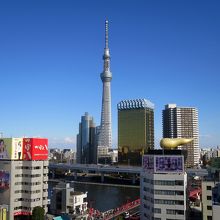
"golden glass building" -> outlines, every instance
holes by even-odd
[[[148,149],[154,149],[154,104],[149,101],[145,99],[136,99],[134,100],[125,100],[118,103],[118,164],[129,165],[133,165],[140,166],[142,159],[142,155],[148,151]]]

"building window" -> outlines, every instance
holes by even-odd
[[[207,216],[207,220],[212,220],[212,216]]]
[[[207,196],[207,200],[212,200],[212,196]]]
[[[212,206],[207,206],[207,210],[212,210]]]
[[[167,200],[159,199],[155,199],[154,202],[155,204],[159,204],[174,205],[184,205],[184,201],[180,200]]]
[[[157,213],[161,213],[161,209],[159,208],[152,208],[152,212]]]
[[[207,191],[208,190],[212,190],[212,187],[210,186],[206,186]]]
[[[175,185],[183,186],[184,185],[184,181],[180,180],[176,180],[175,183]]]
[[[166,211],[167,214],[176,215],[184,215],[184,211],[182,210],[168,209]]]

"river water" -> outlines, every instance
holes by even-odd
[[[88,206],[99,210],[100,211],[106,211],[120,206],[129,201],[132,201],[140,197],[140,189],[126,186],[112,186],[101,184],[91,184],[85,183],[73,182],[72,181],[71,186],[73,186],[75,191],[88,192],[87,198],[88,204]],[[55,183],[49,183],[49,198],[50,198],[52,186]]]

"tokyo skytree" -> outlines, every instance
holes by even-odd
[[[101,121],[98,140],[98,146],[102,147],[111,148],[112,148],[112,132],[111,111],[111,86],[112,74],[110,71],[110,54],[108,44],[108,22],[106,19],[105,24],[105,45],[103,58],[104,62],[104,66],[103,71],[100,75],[101,79],[103,83],[102,104],[101,117]]]

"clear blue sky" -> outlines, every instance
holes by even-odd
[[[220,103],[219,99],[220,87],[220,1],[210,0],[205,1],[199,0],[153,0],[149,1],[113,0],[109,1],[99,0],[58,0],[38,0],[0,1],[0,59],[1,93],[0,130],[7,136],[40,136],[49,138],[50,147],[64,146],[75,146],[75,137],[78,131],[78,124],[81,117],[86,111],[93,115],[97,126],[100,122],[102,85],[100,77],[103,67],[102,57],[104,46],[104,22],[107,17],[109,21],[109,42],[111,57],[111,70],[113,74],[112,91],[113,140],[117,143],[117,103],[123,99],[142,98],[147,98],[155,104],[155,137],[158,141],[162,135],[162,110],[167,103],[175,103],[179,106],[188,106],[197,107],[199,111],[200,147],[217,146],[220,142]]]

